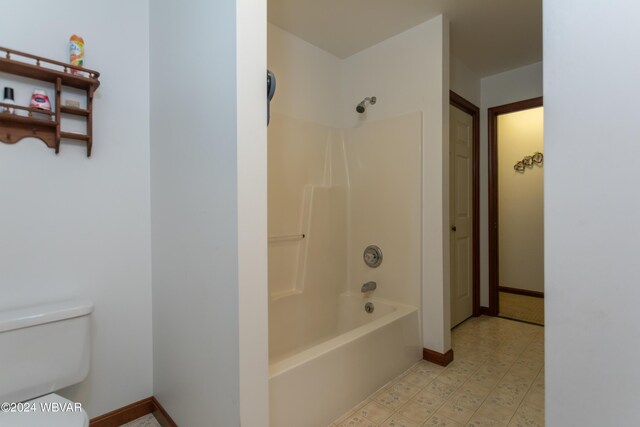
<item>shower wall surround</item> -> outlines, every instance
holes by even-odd
[[[362,284],[371,280],[377,282],[376,296],[405,304],[420,306],[421,260],[421,158],[422,114],[416,112],[397,117],[372,122],[344,131],[349,178],[348,267],[347,288],[349,292],[359,293]],[[381,265],[373,270],[362,261],[364,247],[370,244],[376,244],[382,249],[384,257]]]
[[[268,191],[269,197],[268,210],[269,247],[270,267],[269,271],[270,295],[271,299],[302,292],[306,278],[327,282],[338,282],[346,273],[346,249],[345,245],[346,225],[346,168],[340,130],[275,113],[268,133]],[[308,253],[318,245],[332,248],[329,259],[324,260],[329,266],[321,272],[304,271],[305,259],[318,259],[323,253]],[[301,236],[301,237],[286,239],[286,236]]]
[[[272,25],[268,26],[268,67],[278,75],[278,96],[273,99],[271,124],[268,133],[269,331],[270,377],[270,422],[274,427],[323,426],[331,422],[349,401],[354,405],[419,359],[424,347],[444,353],[451,347],[448,320],[448,233],[442,232],[449,202],[442,189],[446,187],[448,156],[448,23],[443,17],[438,17],[342,60]],[[380,246],[385,256],[381,265],[374,269],[365,265],[362,252],[371,243]],[[360,115],[355,109],[359,101],[370,96],[378,98]],[[376,281],[376,291],[361,293],[362,283]],[[365,311],[365,304],[375,307],[371,314]]]
[[[269,256],[270,326],[270,354],[287,353],[283,347],[292,335],[302,337],[309,330],[326,329],[326,336],[334,329],[338,318],[336,300],[341,293],[348,292],[359,295],[361,284],[374,279],[378,284],[375,296],[418,307],[420,298],[420,169],[421,113],[413,113],[401,117],[379,121],[353,129],[339,130],[275,113],[269,131],[268,162]],[[362,250],[373,242],[383,249],[385,257],[381,266],[375,269],[366,266],[362,260]],[[286,239],[282,236],[303,236]]]
[[[338,58],[273,25],[268,25],[268,67],[278,75],[279,91],[271,109],[281,122],[274,118],[269,133],[269,179],[281,174],[278,189],[269,188],[269,235],[302,233],[309,228],[310,185],[331,192],[332,219],[324,217],[325,225],[332,221],[335,228],[344,208],[346,221],[333,230],[337,233],[331,240],[327,233],[321,233],[332,246],[331,261],[308,256],[316,243],[311,232],[298,243],[287,246],[270,244],[270,291],[272,303],[283,304],[287,293],[311,292],[310,281],[317,280],[321,291],[333,294],[339,291],[359,292],[361,284],[372,279],[379,282],[374,295],[421,307],[421,340],[424,347],[443,353],[450,349],[448,253],[448,232],[443,231],[448,217],[448,195],[441,190],[448,185],[448,101],[449,77],[448,20],[439,16],[344,59]],[[362,251],[369,243],[381,246],[385,257],[382,266],[372,271],[362,263]],[[367,96],[377,96],[377,102],[360,115],[355,110],[356,104]],[[309,272],[314,262],[332,264],[311,279]],[[307,171],[286,179],[286,170]],[[300,147],[283,149],[285,144],[296,144]],[[339,228],[344,226],[345,234],[339,239]],[[299,278],[303,270],[307,272],[306,281]],[[296,166],[289,164],[302,160],[309,161]],[[280,171],[274,171],[278,155]],[[270,317],[273,321],[275,310],[272,304]],[[285,189],[292,192],[283,200]]]

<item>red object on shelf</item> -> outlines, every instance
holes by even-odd
[[[41,109],[51,111],[51,104],[48,95],[44,89],[35,89],[32,96],[30,104],[31,107],[39,108]]]

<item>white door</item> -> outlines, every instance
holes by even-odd
[[[455,326],[472,316],[473,310],[472,269],[472,175],[472,155],[473,151],[472,140],[472,129],[473,121],[472,116],[451,105],[450,110],[450,237],[451,259],[451,326]]]

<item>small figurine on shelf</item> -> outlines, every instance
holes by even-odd
[[[10,87],[6,87],[5,86],[4,91],[3,103],[8,104],[15,105],[14,96],[14,89]],[[13,108],[8,107],[4,106],[2,111],[5,113],[15,114],[15,109]]]

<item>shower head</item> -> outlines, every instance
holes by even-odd
[[[365,112],[366,108],[366,104],[368,101],[371,105],[375,104],[377,100],[375,96],[371,96],[373,97],[367,97],[357,105],[356,110],[357,112],[361,114]]]

